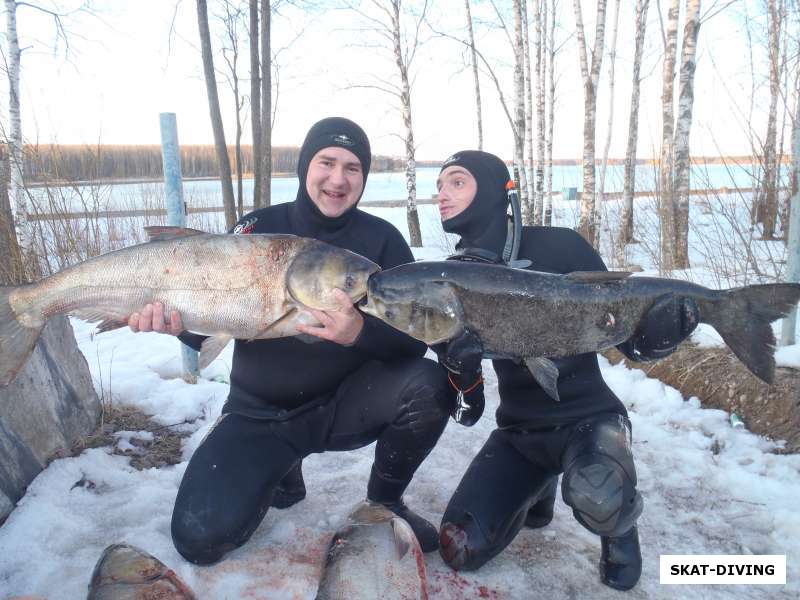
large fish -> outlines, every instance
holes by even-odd
[[[232,338],[245,340],[294,336],[298,323],[317,324],[316,320],[306,309],[332,310],[338,307],[333,291],[339,287],[355,302],[365,295],[368,276],[379,269],[378,265],[361,256],[317,240],[289,235],[256,234],[244,235],[208,234],[194,230],[165,227],[151,227],[147,229],[151,241],[101,255],[75,265],[33,284],[0,288],[0,385],[7,385],[23,366],[48,318],[58,314],[71,314],[90,321],[99,321],[99,331],[105,331],[125,326],[129,315],[148,303],[162,302],[167,315],[172,309],[180,312],[186,330],[212,336],[204,342],[200,355],[200,368],[207,366]]]
[[[360,502],[352,511],[343,527],[335,533],[330,543],[317,594],[316,600],[427,600],[428,596],[424,557],[416,537],[407,522],[382,505],[369,502]]]
[[[89,586],[87,600],[196,600],[196,596],[177,575],[159,560],[143,550],[127,544],[113,544],[104,550],[94,569]]]
[[[523,270],[495,265],[454,261],[430,261],[406,264],[378,273],[370,277],[367,298],[361,310],[428,344],[450,340],[466,328],[480,336],[486,356],[524,360],[536,380],[553,398],[558,399],[557,385],[558,369],[548,357],[555,358],[602,350],[626,341],[633,335],[642,317],[659,298],[667,294],[693,298],[699,309],[700,321],[712,325],[738,358],[758,377],[769,384],[773,381],[775,340],[770,323],[787,315],[800,299],[800,284],[786,283],[747,286],[728,290],[713,290],[688,282],[663,278],[631,277],[625,272],[578,272],[562,275]]]

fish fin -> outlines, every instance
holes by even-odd
[[[297,311],[297,307],[292,307],[285,312],[256,335],[246,341],[251,341],[255,339],[268,338],[272,336],[264,335],[276,328],[280,323],[289,318]]]
[[[578,283],[599,283],[622,280],[631,276],[632,272],[618,271],[574,271],[564,275],[565,278]]]
[[[309,334],[298,334],[295,338],[304,343],[308,344],[312,344],[317,343],[323,341],[322,338],[317,337]]]
[[[700,321],[712,325],[732,351],[753,374],[766,383],[773,383],[775,364],[774,355],[776,342],[771,325],[772,321],[786,317],[797,304],[800,299],[800,283],[779,283],[773,284],[754,285],[738,288],[714,292],[712,297],[694,298],[700,311]]]
[[[96,327],[98,333],[101,333],[121,328],[126,327],[128,324],[127,320],[114,318],[108,318],[100,322]]]
[[[185,228],[170,226],[146,226],[144,230],[148,238],[148,242],[161,241],[205,234],[206,232],[190,228]]]
[[[224,334],[219,334],[207,338],[202,342],[198,360],[198,366],[201,370],[209,366],[219,355],[231,340],[232,336]]]
[[[45,320],[41,319],[42,324],[38,327],[29,327],[20,322],[17,312],[11,304],[11,295],[18,287],[0,287],[0,387],[4,387],[13,381],[26,362],[35,347],[38,338],[44,326]]]
[[[400,560],[409,552],[412,546],[411,540],[414,539],[414,534],[407,522],[403,519],[399,517],[393,517],[390,522],[393,531],[395,547],[397,554],[397,559]]]
[[[547,394],[556,401],[560,401],[557,385],[559,373],[558,369],[553,361],[543,357],[537,357],[535,358],[526,358],[525,362],[529,370],[534,378]]]

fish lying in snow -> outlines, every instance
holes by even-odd
[[[342,289],[354,303],[365,296],[368,276],[380,269],[378,265],[359,255],[317,240],[289,235],[257,234],[242,235],[208,234],[196,230],[167,227],[148,227],[149,242],[106,253],[65,269],[36,283],[17,287],[0,287],[0,386],[8,385],[15,377],[31,353],[48,318],[58,314],[70,314],[92,322],[100,321],[98,330],[106,331],[125,326],[129,315],[149,303],[162,302],[166,316],[173,310],[179,311],[186,330],[211,336],[203,343],[199,361],[201,368],[207,366],[232,338],[248,340],[298,335],[296,324],[319,324],[306,309],[333,310],[339,306],[334,295],[334,288]]]
[[[133,546],[126,544],[114,544],[105,549],[94,569],[90,583],[87,600],[196,600],[196,595],[179,579],[176,574],[155,557]]]
[[[657,300],[666,294],[693,298],[699,309],[700,321],[713,326],[733,352],[751,372],[767,383],[773,382],[775,340],[770,323],[787,315],[800,299],[800,284],[786,283],[755,285],[725,290],[713,290],[688,282],[663,278],[631,277],[627,272],[578,272],[562,275],[523,270],[495,265],[454,261],[425,261],[398,266],[370,277],[366,302],[359,308],[428,345],[452,339],[466,328],[480,337],[486,357],[524,360],[535,379],[552,398],[558,399],[557,385],[558,369],[548,357],[556,358],[603,350],[624,342],[634,334],[641,319]]]
[[[407,522],[382,505],[369,502],[360,502],[347,518],[345,525],[335,533],[330,543],[317,594],[316,600],[428,600],[424,556],[416,538]]]

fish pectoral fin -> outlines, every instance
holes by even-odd
[[[255,339],[261,339],[275,337],[267,334],[271,331],[275,329],[284,321],[292,317],[297,311],[297,307],[290,308],[279,317],[258,333],[246,341],[251,341]]]
[[[202,343],[198,359],[198,365],[201,370],[209,366],[219,355],[231,340],[232,336],[224,334],[220,334],[206,338]]]
[[[553,361],[543,357],[537,357],[535,358],[526,358],[525,362],[529,370],[534,378],[547,394],[556,401],[560,401],[557,385],[559,373],[558,369]]]
[[[294,338],[300,341],[307,344],[311,344],[318,343],[323,341],[323,339],[309,334],[299,334]]]
[[[397,559],[400,560],[410,551],[412,545],[411,540],[414,539],[414,534],[407,522],[403,519],[398,517],[393,517],[390,522],[394,536],[395,548],[397,552]]]
[[[565,278],[578,283],[599,283],[622,280],[631,276],[632,272],[618,271],[574,271],[564,275]]]
[[[125,327],[128,325],[128,321],[123,319],[111,318],[106,318],[96,326],[97,333],[101,333]]]
[[[206,232],[190,228],[185,228],[170,226],[146,226],[144,230],[148,238],[148,242],[168,240],[205,234]]]

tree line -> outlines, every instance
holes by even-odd
[[[48,145],[42,146],[26,145],[23,149],[23,162],[24,182],[31,183],[64,182],[136,179],[160,179],[163,175],[161,147],[157,145]],[[218,159],[215,147],[208,145],[181,145],[180,152],[182,176],[188,178],[219,177]],[[272,173],[277,174],[295,174],[300,147],[278,146],[271,149]],[[230,162],[236,171],[252,177],[255,171],[254,156],[252,146],[243,144],[237,153],[235,147],[227,150]],[[377,155],[373,160],[374,170],[381,171],[401,170],[404,162],[397,158]],[[0,160],[6,160],[6,149],[0,146]]]

